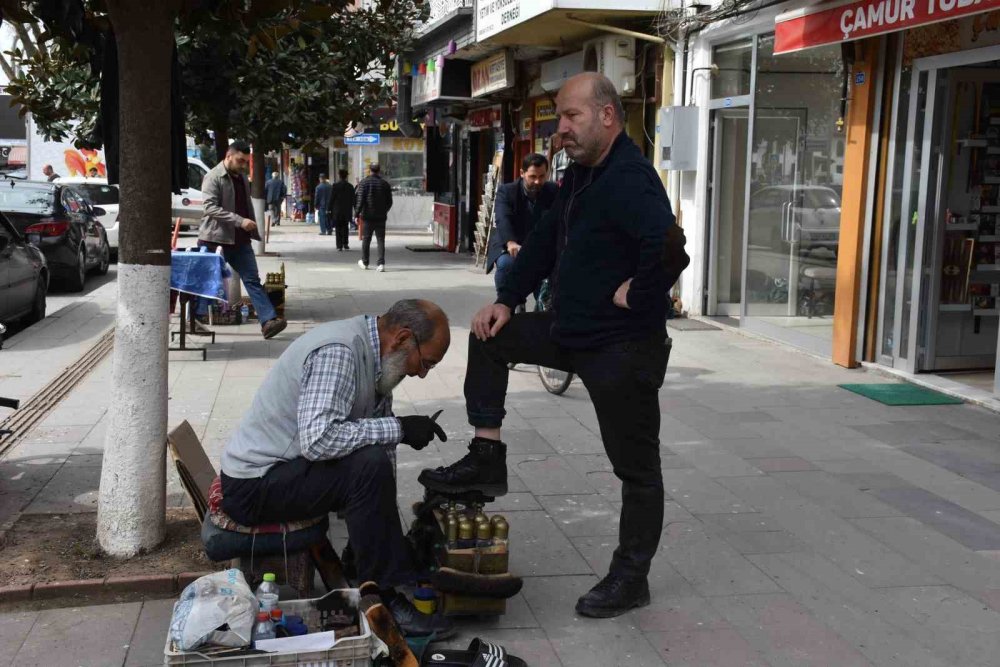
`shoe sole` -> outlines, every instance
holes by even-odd
[[[575,608],[576,613],[582,616],[594,618],[613,618],[624,614],[634,609],[644,607],[649,605],[651,601],[648,593],[645,597],[640,599],[627,608],[611,609],[592,607],[578,603]]]
[[[434,491],[446,494],[459,494],[473,492],[478,492],[485,496],[499,497],[508,494],[508,486],[506,483],[500,484],[479,484],[454,486],[441,483],[426,479],[422,474],[418,478],[418,482],[428,489]]]
[[[283,331],[287,326],[287,321],[284,321],[269,331],[264,333],[264,339],[269,339],[275,336]]]

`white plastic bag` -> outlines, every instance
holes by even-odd
[[[170,627],[170,636],[178,650],[189,651],[205,645],[232,647],[244,647],[251,643],[253,625],[258,607],[257,600],[240,570],[230,569],[201,577],[187,586],[174,606]]]

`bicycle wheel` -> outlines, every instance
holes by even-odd
[[[538,373],[542,383],[546,390],[555,395],[561,395],[566,391],[572,382],[574,374],[559,370],[545,367],[538,365]],[[539,296],[536,302],[535,309],[538,312],[547,310],[550,306],[550,298],[548,281],[546,279],[543,283],[539,291]]]

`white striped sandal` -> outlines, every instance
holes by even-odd
[[[509,654],[503,647],[475,637],[470,644],[467,651],[445,650],[429,650],[423,655],[422,667],[527,667],[526,663],[520,658]]]

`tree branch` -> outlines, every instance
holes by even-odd
[[[0,68],[6,76],[9,82],[16,77],[16,71],[6,55],[0,52]]]
[[[22,43],[24,52],[29,58],[35,56],[38,50],[35,44],[32,40],[24,24],[15,22],[11,24],[20,39]]]

